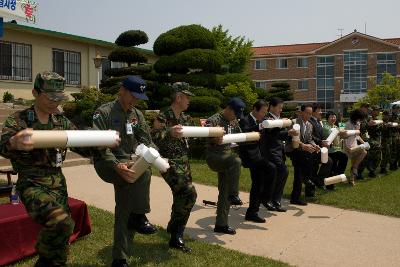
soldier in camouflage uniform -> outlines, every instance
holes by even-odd
[[[139,99],[147,100],[148,99],[145,93],[146,86],[145,81],[136,76],[129,76],[121,83],[119,99],[105,104],[98,108],[93,117],[93,129],[105,130],[109,129],[116,130],[120,133],[121,142],[119,146],[112,149],[99,149],[94,156],[94,166],[97,173],[103,180],[114,185],[115,197],[115,203],[114,244],[112,254],[113,260],[112,267],[128,266],[126,260],[129,256],[131,250],[133,235],[135,231],[142,234],[155,234],[156,228],[149,223],[145,214],[150,212],[150,187],[151,169],[146,170],[133,184],[132,182],[134,171],[130,169],[134,154],[137,146],[142,143],[148,146],[156,147],[152,141],[148,126],[143,115],[135,106]]]
[[[366,157],[364,160],[365,165],[369,172],[368,176],[372,178],[376,176],[376,171],[381,161],[382,154],[381,149],[382,149],[381,144],[381,135],[382,125],[378,125],[374,123],[374,120],[377,120],[380,108],[377,106],[372,107],[371,118],[368,122],[367,129],[369,137],[368,141],[370,145],[370,148]]]
[[[211,170],[218,172],[218,189],[219,191],[217,207],[217,217],[214,232],[229,234],[236,234],[236,231],[228,225],[228,217],[230,206],[231,204],[242,203],[238,195],[239,181],[241,170],[241,161],[236,152],[232,147],[233,144],[221,144],[222,140],[222,136],[221,138],[208,139],[207,145],[206,158],[207,163]],[[226,133],[240,133],[241,131],[238,121],[242,116],[245,105],[241,99],[235,97],[230,100],[224,110],[211,116],[206,122],[206,126],[213,127],[224,127]]]
[[[170,168],[162,176],[170,187],[173,195],[173,202],[171,214],[171,218],[168,224],[167,231],[171,234],[171,238],[169,242],[170,247],[182,250],[184,252],[191,252],[191,249],[185,246],[183,239],[183,233],[192,208],[195,203],[197,196],[196,190],[192,183],[192,179],[188,157],[189,149],[187,138],[182,138],[181,130],[183,126],[193,125],[191,118],[183,113],[188,107],[190,100],[190,96],[195,96],[189,90],[189,84],[179,82],[173,84],[172,105],[159,114],[154,123],[154,128],[152,132],[153,140],[159,148],[160,155],[169,159]]]
[[[400,152],[399,141],[400,135],[399,131],[399,127],[392,127],[390,128],[391,138],[391,143],[392,155],[390,159],[390,170],[397,170],[398,166],[398,161]],[[392,108],[392,114],[390,118],[390,121],[399,123],[398,112],[398,107],[399,106],[395,105]]]
[[[69,238],[74,228],[74,222],[70,215],[66,182],[61,169],[62,162],[65,158],[66,148],[33,149],[33,144],[28,137],[32,135],[32,130],[72,130],[77,128],[65,117],[59,114],[58,106],[62,100],[66,101],[67,97],[64,93],[65,79],[56,73],[47,71],[37,75],[32,92],[35,99],[34,105],[27,109],[15,113],[6,119],[2,132],[0,146],[0,154],[10,159],[14,170],[18,172],[17,191],[28,213],[42,228],[35,247],[40,257],[34,266],[65,266],[67,259],[67,249],[69,242]]]
[[[381,165],[380,163],[381,168],[380,173],[382,174],[386,174],[387,172],[387,166],[390,162],[391,154],[391,135],[389,121],[390,123],[390,119],[389,112],[384,110],[383,115],[383,123],[381,132],[382,134],[381,142],[382,152],[382,156]]]
[[[360,110],[364,113],[365,117],[364,118],[360,123],[360,135],[362,139],[366,142],[368,142],[369,138],[368,129],[368,124],[371,119],[370,112],[371,111],[369,103],[362,103],[360,107]],[[356,178],[359,179],[363,179],[363,175],[362,174],[366,166],[365,158],[360,164],[358,168],[358,174]]]

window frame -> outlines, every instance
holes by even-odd
[[[10,69],[11,75],[4,75],[0,74],[0,80],[28,82],[32,82],[32,45],[24,43],[4,41],[0,40],[0,44],[11,45],[10,64],[11,64]],[[25,62],[26,66],[16,66],[18,58],[25,58],[29,62]],[[16,46],[23,46],[24,52],[28,55],[22,55],[16,54],[17,50]],[[28,73],[28,76],[22,75],[15,75],[20,71]],[[2,59],[0,54],[0,56],[0,62]],[[1,62],[0,65],[1,67]]]
[[[288,69],[288,58],[277,58],[276,61],[276,69]],[[281,63],[282,61],[285,61],[286,63],[285,65],[287,66],[283,67],[282,68]]]
[[[82,59],[81,52],[67,50],[63,49],[53,48],[52,51],[52,59],[53,71],[56,72],[65,78],[66,84],[66,85],[73,86],[81,86],[82,84]],[[66,52],[68,56],[69,55],[73,55],[75,54],[78,56],[79,62],[77,62],[67,61],[67,64],[72,64],[79,65],[79,68],[76,69],[79,70],[79,73],[68,71],[65,69],[66,63]],[[56,66],[54,54],[56,53],[63,53],[63,73],[58,73],[55,67]],[[70,75],[74,75],[77,76],[79,80],[78,80],[76,84],[70,77]],[[69,69],[72,69],[71,65]]]
[[[300,57],[298,58],[297,59],[297,68],[308,68],[309,64],[309,62],[308,57]],[[306,64],[306,66],[300,66],[300,65],[299,63],[303,60],[305,60]]]
[[[255,59],[254,66],[254,70],[266,70],[267,68],[267,59]],[[264,66],[265,66],[264,68],[258,67],[257,66],[257,62],[264,62]],[[260,63],[259,65],[261,66],[262,64]]]

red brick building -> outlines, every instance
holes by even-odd
[[[313,102],[319,102],[328,110],[342,111],[365,95],[366,91],[376,85],[380,80],[384,72],[388,72],[395,76],[400,77],[400,51],[400,38],[388,39],[381,39],[355,31],[332,42],[257,47],[253,47],[253,56],[250,62],[251,77],[257,87],[269,89],[274,82],[288,82],[294,92],[294,102],[298,103]]]

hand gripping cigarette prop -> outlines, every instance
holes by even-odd
[[[324,141],[326,141],[328,146],[330,146],[339,133],[339,130],[335,128],[332,128],[330,134],[326,140]]]
[[[187,126],[183,126],[181,132],[183,137],[220,137],[224,135],[224,128],[220,127],[203,127]]]
[[[365,143],[355,146],[351,148],[350,147],[350,152],[353,153],[355,152],[363,149],[368,150],[370,149],[370,146],[368,142],[365,142]]]
[[[259,126],[260,129],[271,128],[281,128],[288,127],[292,125],[292,121],[289,119],[280,119],[276,120],[264,120]]]
[[[31,136],[26,136],[25,139],[27,141],[31,140],[35,149],[48,148],[82,147],[112,147],[118,145],[119,136],[118,132],[114,130],[33,130]]]
[[[373,120],[374,124],[377,125],[383,124],[383,120]]]
[[[161,173],[165,173],[170,167],[168,161],[160,156],[159,152],[155,148],[150,148],[143,144],[140,144],[136,149],[135,153],[138,157],[138,158],[130,169],[135,171],[134,178],[130,183],[133,183],[152,165],[158,169]]]
[[[340,130],[340,132],[339,133],[342,138],[347,138],[351,136],[358,135],[360,135],[360,131],[358,130]]]
[[[328,153],[328,149],[326,147],[322,147],[321,150],[321,163],[327,163],[328,161],[329,156]]]
[[[294,123],[293,128],[297,133],[297,135],[292,137],[292,144],[293,148],[298,148],[300,143],[300,126],[299,124],[295,124]]]
[[[347,176],[346,178],[345,174],[342,174],[338,175],[330,177],[324,179],[324,184],[326,185],[330,185],[343,182],[347,182]]]
[[[254,141],[258,141],[260,138],[260,133],[256,132],[246,132],[248,133],[244,133],[228,134],[223,136],[222,144],[235,143],[245,142]]]

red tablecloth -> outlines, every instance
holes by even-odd
[[[27,256],[33,255],[35,252],[34,244],[35,245],[37,236],[41,228],[41,226],[33,221],[26,212],[25,207],[21,204],[16,205],[8,204],[0,205],[0,266],[19,260]],[[79,237],[84,236],[91,233],[91,225],[86,203],[77,199],[69,198],[69,205],[71,209],[71,215],[75,222],[75,227],[73,233],[70,238],[71,243]]]

